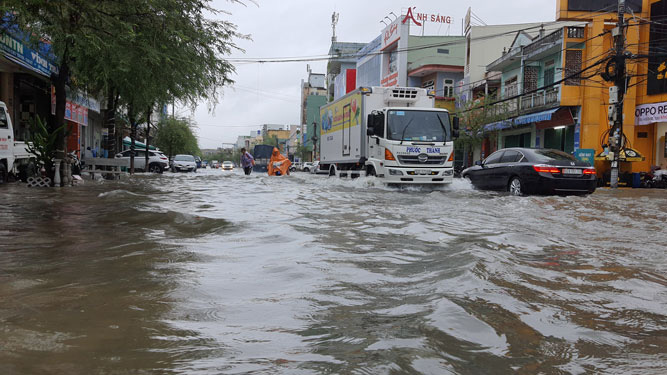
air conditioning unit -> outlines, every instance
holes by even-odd
[[[384,97],[386,103],[411,103],[416,102],[419,96],[419,89],[415,88],[403,88],[398,87],[394,88],[390,88],[385,91],[385,99]]]

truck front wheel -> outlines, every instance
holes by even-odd
[[[3,184],[7,182],[7,175],[8,177],[7,169],[4,163],[5,162],[0,162],[0,184]]]
[[[334,165],[331,165],[330,169],[329,170],[329,177],[335,177],[336,175],[336,170]]]
[[[366,172],[366,176],[369,177],[374,177],[376,176],[376,172],[374,167],[372,166],[368,166]]]

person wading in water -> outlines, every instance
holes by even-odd
[[[250,175],[252,171],[252,168],[255,164],[254,158],[251,154],[247,152],[245,148],[241,148],[241,165],[244,171],[245,175]]]

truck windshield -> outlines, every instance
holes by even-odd
[[[3,129],[7,129],[8,127],[8,122],[6,113],[4,109],[5,108],[0,108],[0,128]]]
[[[387,139],[393,140],[440,142],[451,141],[451,133],[448,112],[408,110],[389,110],[387,125],[388,130]]]

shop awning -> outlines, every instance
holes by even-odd
[[[512,121],[510,120],[504,120],[492,123],[491,123],[484,126],[484,131],[493,131],[498,130],[507,129],[512,127]]]
[[[551,120],[552,115],[560,108],[553,109],[541,112],[524,115],[518,117],[514,119],[514,125],[522,125],[531,123],[536,122],[547,121]]]
[[[131,138],[126,136],[123,140],[123,146],[127,147],[131,147]],[[146,148],[146,144],[135,140],[135,148],[139,149],[144,149]],[[150,145],[149,144],[149,149],[152,150],[157,150],[156,146]]]
[[[624,162],[637,162],[644,161],[645,157],[641,155],[638,151],[630,148],[627,148],[621,152],[619,156],[619,161]],[[611,161],[610,155],[604,153],[604,151],[595,156],[595,161]]]

